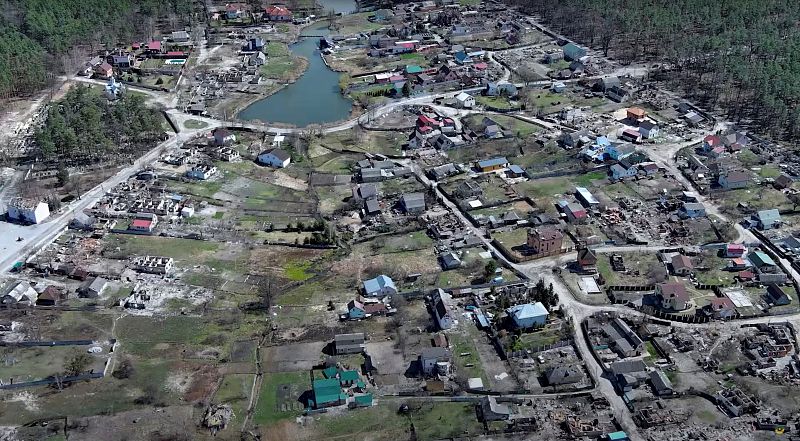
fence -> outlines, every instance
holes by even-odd
[[[57,378],[52,378],[20,383],[13,383],[0,385],[0,390],[4,390],[15,389],[55,384],[59,382],[64,383],[102,378],[105,375],[101,372],[94,372],[90,373],[73,376]]]

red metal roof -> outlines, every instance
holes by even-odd
[[[161,48],[161,42],[159,41],[152,41],[147,44],[147,48],[153,50],[160,50]]]
[[[152,225],[152,221],[143,219],[136,219],[132,222],[131,227],[140,228],[145,228],[149,229]]]

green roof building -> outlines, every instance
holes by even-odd
[[[359,373],[355,370],[349,370],[345,371],[341,371],[339,375],[339,380],[342,386],[349,386],[353,384],[359,380]]]
[[[358,395],[354,397],[353,406],[356,407],[368,407],[372,406],[373,402],[373,398],[372,394],[366,394],[362,395]]]
[[[417,65],[407,65],[405,68],[406,73],[409,74],[418,74],[423,72],[423,68]]]
[[[344,404],[348,396],[341,391],[339,380],[332,378],[327,379],[319,379],[313,381],[312,387],[314,398],[313,408],[322,408]]]
[[[748,258],[755,267],[761,269],[764,267],[773,267],[777,266],[773,259],[765,253],[761,251],[756,251],[749,254]]]
[[[323,370],[323,375],[328,379],[335,378],[338,371],[336,367],[331,366]]]

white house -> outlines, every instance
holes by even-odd
[[[16,198],[11,200],[8,206],[8,219],[25,223],[36,224],[40,223],[50,215],[49,206],[45,203],[37,200],[18,198]]]
[[[649,120],[645,120],[639,124],[639,132],[644,139],[651,139],[657,137],[659,133],[659,128],[657,124]]]
[[[219,129],[214,130],[213,134],[214,138],[214,143],[217,145],[227,145],[236,142],[236,136],[232,133],[226,129],[222,128],[217,128]]]
[[[475,98],[472,96],[464,92],[462,92],[456,96],[456,100],[461,108],[472,108],[475,104]]]
[[[192,168],[187,173],[187,177],[194,179],[203,180],[209,179],[217,173],[218,171],[217,167],[207,164],[203,164]]]
[[[443,330],[450,329],[455,324],[455,320],[453,314],[444,302],[443,298],[444,290],[438,289],[433,293],[432,298],[433,312],[438,326]]]
[[[291,163],[291,157],[289,153],[279,148],[276,148],[260,153],[257,159],[259,163],[265,165],[277,168],[285,168]]]

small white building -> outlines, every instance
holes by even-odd
[[[659,128],[657,124],[649,120],[645,120],[639,124],[639,131],[641,135],[644,139],[651,139],[657,137],[659,133]]]
[[[458,103],[461,108],[470,108],[474,107],[475,103],[475,98],[472,96],[464,92],[461,92],[455,97]]]
[[[224,128],[217,128],[213,133],[215,145],[228,145],[236,142],[236,135]]]
[[[260,153],[257,159],[259,163],[265,165],[277,168],[285,168],[291,163],[291,157],[289,153],[279,148],[276,148]]]
[[[50,215],[50,211],[48,205],[43,202],[30,199],[16,198],[11,200],[8,206],[8,217],[10,220],[32,224],[37,224],[41,222]]]
[[[204,164],[205,165],[199,165],[193,168],[187,172],[187,177],[194,179],[203,180],[209,179],[215,175],[218,171],[216,166]]]

